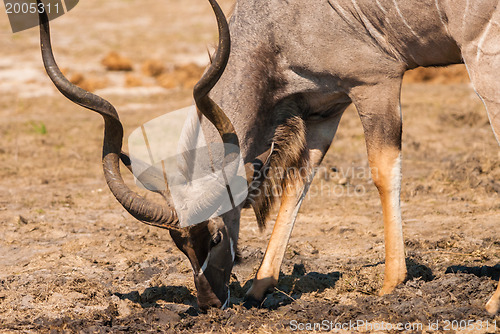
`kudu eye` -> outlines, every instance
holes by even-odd
[[[216,246],[218,244],[222,241],[222,233],[221,231],[217,231],[212,237],[211,242],[211,247]]]

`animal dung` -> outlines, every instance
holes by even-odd
[[[111,51],[108,55],[103,58],[101,62],[106,68],[109,71],[132,71],[133,67],[131,60],[118,54],[117,52]]]

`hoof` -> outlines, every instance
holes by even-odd
[[[257,300],[257,299],[250,295],[246,295],[248,296],[245,296],[243,306],[247,309],[254,308],[258,308],[261,306],[262,302],[262,301]]]
[[[404,279],[399,279],[401,280],[393,281],[390,283],[384,283],[382,288],[379,292],[378,295],[381,296],[392,294],[398,285],[402,284],[404,281]]]
[[[493,297],[486,305],[486,309],[489,314],[493,316],[497,314],[500,308],[500,301],[493,300]]]

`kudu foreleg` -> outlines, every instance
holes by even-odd
[[[330,145],[334,137],[342,115],[343,109],[338,114],[326,121],[319,123],[307,124],[307,136],[306,138],[309,157],[309,165],[306,170],[306,175],[304,175],[303,182],[295,183],[290,183],[284,190],[278,215],[263,260],[250,289],[247,293],[245,306],[259,306],[264,298],[265,294],[276,286],[279,277],[280,269],[285,253],[286,249],[296,218],[298,211],[312,181],[315,171],[320,164]]]
[[[391,293],[397,285],[405,280],[407,271],[406,267],[400,201],[401,177],[401,142],[402,124],[399,99],[400,89],[400,81],[395,81],[387,84],[381,84],[374,86],[359,88],[355,91],[353,98],[362,122],[364,130],[369,162],[373,181],[379,192],[383,211],[385,246],[385,273],[383,286],[380,292],[381,295]]]
[[[310,181],[303,184],[290,184],[284,189],[281,201],[281,205],[263,260],[250,289],[247,294],[246,301],[246,306],[259,306],[264,297],[267,292],[276,286],[279,276],[281,264],[283,260],[288,242],[295,222],[298,211],[310,185]]]
[[[400,201],[401,171],[401,158],[400,151],[393,147],[387,146],[383,147],[372,146],[368,151],[373,180],[379,192],[382,206],[384,225],[385,253],[385,270],[384,283],[380,293],[382,295],[392,292],[396,286],[404,281],[406,277],[406,267]]]

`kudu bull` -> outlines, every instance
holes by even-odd
[[[500,85],[496,79],[500,70],[500,13],[497,0],[419,0],[317,0],[306,2],[295,0],[237,0],[228,28],[222,12],[214,0],[210,0],[219,24],[219,46],[214,60],[193,91],[198,112],[204,115],[203,127],[209,140],[239,145],[248,170],[249,198],[261,226],[265,223],[273,202],[280,200],[280,208],[264,258],[247,296],[247,305],[257,305],[263,300],[265,293],[277,283],[281,265],[298,210],[312,180],[315,168],[320,164],[333,139],[343,112],[352,102],[356,106],[364,129],[370,167],[377,172],[371,174],[381,197],[385,232],[385,276],[381,294],[387,294],[406,279],[406,269],[400,203],[402,117],[400,107],[401,82],[405,71],[420,66],[438,66],[466,63],[474,87],[485,104],[496,138],[500,138]],[[192,263],[200,308],[225,306],[229,303],[228,286],[238,239],[240,212],[244,204],[219,217],[188,228],[180,228],[175,210],[169,204],[161,205],[149,202],[132,191],[124,184],[119,171],[119,159],[128,160],[121,150],[123,131],[116,112],[108,102],[69,83],[58,70],[51,52],[48,21],[41,15],[41,38],[43,59],[49,76],[62,93],[77,104],[100,113],[105,119],[103,154],[104,174],[110,189],[122,206],[141,222],[169,229],[174,242]],[[500,298],[500,286],[485,307],[491,314],[498,311]],[[279,186],[283,191],[278,197],[266,190]],[[225,151],[225,160],[236,152]],[[229,30],[232,42],[231,52]]]

